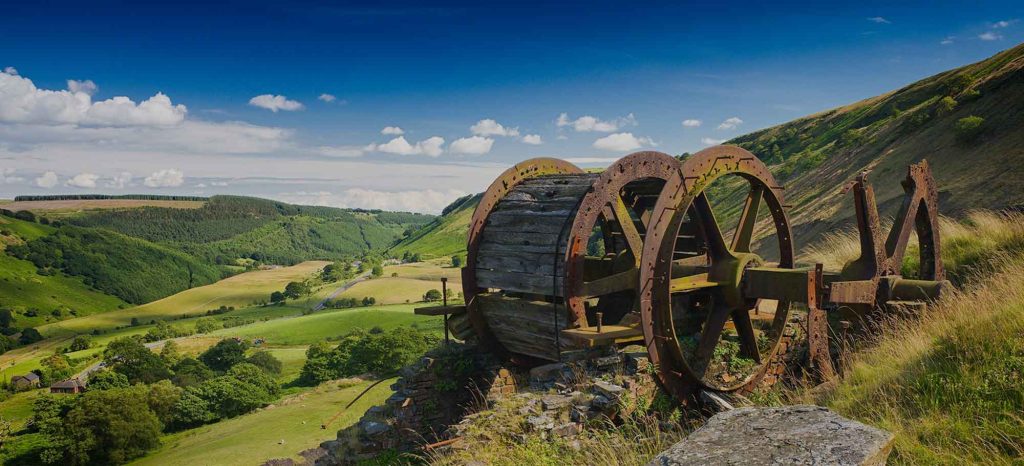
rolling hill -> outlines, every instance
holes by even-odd
[[[413,254],[419,254],[425,258],[432,258],[448,256],[457,254],[464,255],[469,222],[481,196],[473,195],[458,199],[444,209],[441,215],[408,236],[387,251],[398,258],[406,253]]]

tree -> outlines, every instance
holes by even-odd
[[[261,368],[253,364],[247,362],[243,362],[235,365],[228,371],[227,375],[266,392],[271,397],[276,396],[280,388],[277,382],[265,371]]]
[[[377,277],[379,277],[383,275],[383,268],[380,264],[376,264],[372,267],[371,271],[371,275],[376,278]]]
[[[266,351],[257,351],[245,361],[258,367],[269,374],[278,375],[282,372],[282,363],[270,353]]]
[[[431,302],[440,301],[443,297],[441,291],[435,289],[431,289],[426,292],[423,296],[423,300],[427,302]]]
[[[274,291],[270,296],[270,302],[272,303],[276,303],[283,302],[286,298],[284,294],[280,291]]]
[[[452,257],[451,255],[451,263],[453,267],[461,267],[462,263],[462,259],[461,256],[457,255],[453,255]]]
[[[421,262],[421,257],[419,253],[415,253],[410,256],[410,262]]]
[[[77,335],[73,340],[68,349],[73,352],[76,351],[80,351],[88,349],[92,346],[92,342],[90,337],[86,335]]]
[[[984,119],[980,117],[972,115],[958,120],[955,125],[956,136],[958,141],[964,143],[970,142],[977,138],[982,133],[983,129]]]
[[[161,380],[170,378],[171,374],[169,368],[163,359],[146,347],[138,337],[121,337],[110,342],[104,352],[104,358],[108,365],[115,371],[125,375],[131,383],[151,383]]]
[[[297,299],[302,296],[308,293],[308,289],[304,283],[300,282],[293,282],[288,283],[284,291],[284,296],[290,299]]]
[[[196,321],[195,329],[196,333],[208,333],[213,331],[223,326],[218,325],[218,322],[212,318],[201,318]]]
[[[65,354],[54,354],[42,359],[41,364],[43,367],[43,379],[48,382],[64,380],[70,377],[73,372],[70,360]]]
[[[321,383],[338,377],[338,369],[332,360],[333,356],[333,350],[325,343],[317,343],[308,348],[306,354],[306,360],[301,370],[299,380],[305,385],[317,385]]]
[[[19,341],[22,345],[29,345],[36,342],[41,341],[43,338],[39,331],[34,328],[27,328],[22,331]]]
[[[99,370],[90,375],[89,379],[88,388],[90,391],[97,390],[107,390],[121,388],[127,388],[131,386],[130,382],[126,376],[120,373],[110,370]]]
[[[13,312],[9,309],[0,309],[0,327],[5,328],[9,328],[15,320]]]
[[[160,352],[160,357],[168,367],[172,367],[178,364],[182,358],[178,348],[178,344],[173,340],[167,340],[164,344]]]
[[[90,464],[121,464],[144,455],[148,451],[158,446],[162,427],[160,421],[146,403],[146,398],[133,388],[114,389],[86,392],[69,411],[57,428],[44,433],[52,444],[42,455],[43,462],[81,465]]]
[[[167,380],[163,380],[148,386],[148,391],[146,394],[146,401],[148,406],[163,424],[167,425],[173,422],[174,408],[181,397],[183,390]]]
[[[188,387],[197,385],[214,377],[215,373],[209,368],[201,362],[191,357],[183,357],[174,367],[174,375],[171,382],[180,387]]]
[[[232,338],[228,338],[220,341],[212,347],[208,349],[199,356],[199,360],[215,371],[221,372],[225,372],[236,364],[245,360],[245,352],[248,347],[248,343]]]
[[[181,395],[179,399],[175,404],[172,410],[172,425],[176,428],[186,428],[200,425],[215,421],[217,417],[213,411],[208,401],[202,397],[202,391],[198,385],[187,388]]]
[[[362,300],[362,305],[365,307],[375,305],[376,301],[374,297],[364,297]]]

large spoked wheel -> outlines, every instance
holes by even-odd
[[[679,399],[688,403],[701,388],[724,392],[745,392],[755,387],[768,372],[776,369],[790,311],[789,303],[752,300],[745,297],[743,291],[743,274],[746,269],[769,264],[751,249],[762,204],[767,207],[766,221],[777,245],[777,267],[793,268],[793,247],[789,224],[784,212],[779,187],[765,165],[752,154],[738,147],[718,146],[699,152],[682,164],[679,174],[668,181],[655,207],[644,248],[640,273],[642,323],[650,357],[665,388]],[[714,209],[708,193],[735,192],[723,197],[743,204],[738,206],[716,204]],[[723,230],[716,218],[715,209],[734,219],[736,225],[731,234]]]

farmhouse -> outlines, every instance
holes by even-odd
[[[30,372],[24,375],[16,375],[11,378],[11,384],[14,388],[19,389],[34,388],[40,386],[40,379],[37,374]]]
[[[58,393],[71,394],[76,394],[84,392],[86,387],[85,383],[76,378],[53,383],[50,387],[50,393],[54,394]]]

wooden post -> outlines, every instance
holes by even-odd
[[[441,277],[442,287],[442,292],[443,306],[447,306],[447,277]],[[450,341],[448,325],[448,315],[446,312],[443,316],[444,327],[445,337],[445,345],[447,346]]]
[[[596,314],[597,326],[597,333],[601,333],[602,332],[602,328],[603,322],[602,324],[603,317],[603,313],[601,312],[597,312]]]

